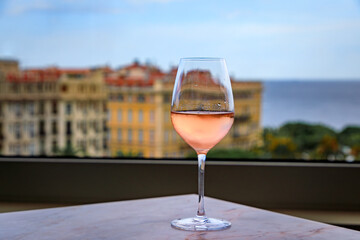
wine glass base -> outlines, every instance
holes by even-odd
[[[171,222],[171,226],[174,228],[182,230],[191,231],[209,231],[224,230],[231,227],[231,223],[228,221],[219,219],[203,217],[193,217],[195,218],[190,218],[176,219]]]

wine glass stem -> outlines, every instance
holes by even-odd
[[[206,155],[204,154],[198,154],[198,193],[199,197],[198,202],[198,206],[197,217],[205,217],[204,200],[204,183],[205,165]]]

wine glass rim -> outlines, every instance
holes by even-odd
[[[182,58],[179,60],[184,61],[223,61],[226,59],[219,57],[184,57],[186,58]]]

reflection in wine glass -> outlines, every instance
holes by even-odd
[[[221,230],[230,227],[231,223],[227,221],[213,218],[209,218],[205,215],[204,202],[204,178],[206,154],[213,147],[227,134],[233,124],[234,116],[234,104],[230,80],[226,65],[225,60],[221,58],[182,58],[180,62],[174,86],[171,110],[171,117],[173,125],[178,134],[198,153],[198,178],[199,198],[197,216],[192,218],[176,219],[171,224],[174,228],[193,231]]]

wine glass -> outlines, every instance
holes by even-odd
[[[213,147],[229,132],[234,120],[234,104],[231,83],[224,58],[182,58],[179,64],[173,91],[171,107],[171,119],[174,127],[177,132],[184,140],[188,144],[197,152],[198,160],[198,210],[196,216],[191,218],[176,219],[171,222],[172,227],[183,230],[196,231],[223,230],[230,227],[231,223],[225,220],[209,218],[205,215],[204,202],[204,178],[206,154]]]

